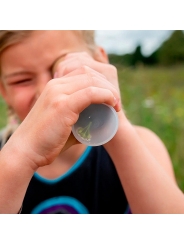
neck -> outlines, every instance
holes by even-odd
[[[68,171],[75,163],[83,153],[85,151],[86,147],[85,145],[81,144],[76,144],[78,145],[74,145],[65,151],[61,153],[60,154],[51,164],[40,168],[37,171],[38,174],[45,178],[52,179],[54,179],[62,175]]]

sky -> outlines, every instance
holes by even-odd
[[[149,55],[157,49],[165,40],[169,38],[172,32],[171,30],[118,30],[97,30],[96,33],[96,40],[97,44],[102,46],[106,51],[108,53],[122,54],[129,53],[133,52],[137,46],[137,45],[141,45],[142,49],[142,53],[146,56]]]

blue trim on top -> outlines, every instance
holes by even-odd
[[[54,184],[60,181],[68,176],[76,170],[83,162],[86,158],[90,152],[92,148],[92,146],[88,146],[84,152],[80,157],[68,171],[59,177],[54,179],[48,179],[43,177],[36,172],[34,173],[34,177],[38,179],[38,180],[47,184]]]
[[[131,214],[131,210],[130,209],[129,204],[127,204],[127,207],[124,213],[125,214]]]
[[[42,212],[46,209],[52,207],[56,205],[68,205],[75,209],[79,214],[89,214],[89,212],[85,206],[80,202],[76,199],[72,197],[64,196],[60,197],[56,197],[46,200],[42,202],[38,205],[32,210],[31,214],[38,214]]]

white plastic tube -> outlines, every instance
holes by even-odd
[[[112,139],[116,133],[118,128],[118,119],[117,112],[111,106],[104,104],[92,104],[80,113],[79,118],[75,125],[73,125],[72,130],[73,133],[76,139],[80,142],[86,145],[93,146],[103,145]]]

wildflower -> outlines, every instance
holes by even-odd
[[[77,132],[80,137],[85,140],[90,141],[91,137],[91,135],[89,131],[91,126],[92,122],[88,122],[90,123],[85,127],[84,128],[80,127],[77,129]]]
[[[152,98],[148,98],[144,100],[143,103],[143,107],[148,108],[152,108],[154,105],[155,104],[153,99]]]

